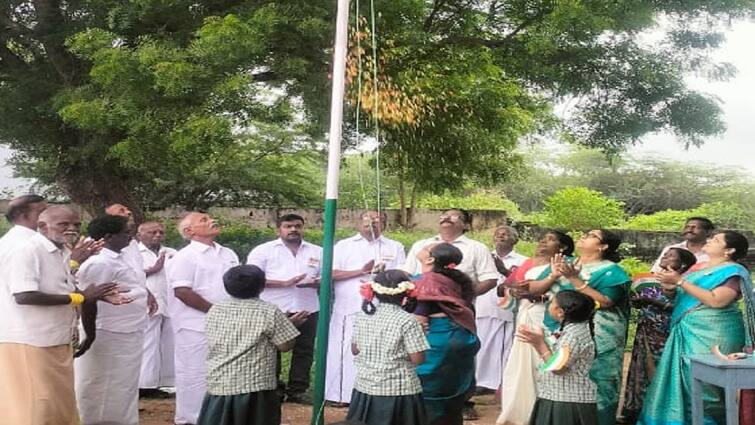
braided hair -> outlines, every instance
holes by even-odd
[[[586,295],[576,291],[568,290],[557,292],[556,298],[558,305],[564,312],[564,317],[561,323],[559,331],[562,331],[565,326],[570,323],[582,323],[587,321],[589,325],[591,335],[594,339],[594,325],[595,301]]]
[[[434,260],[432,272],[441,274],[449,278],[458,284],[461,288],[462,299],[473,305],[475,298],[475,286],[471,278],[464,273],[456,269],[456,266],[462,262],[463,255],[460,249],[449,243],[442,243],[432,246],[430,254]]]

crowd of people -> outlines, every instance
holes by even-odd
[[[752,352],[755,329],[755,297],[748,269],[739,263],[748,253],[748,239],[734,231],[714,232],[713,222],[700,216],[688,219],[680,243],[663,248],[651,271],[631,278],[619,264],[620,237],[605,228],[587,231],[576,242],[566,233],[552,229],[542,236],[531,259],[517,253],[518,232],[508,225],[495,228],[492,250],[465,235],[473,221],[465,210],[453,209],[440,214],[437,235],[414,243],[406,256],[403,244],[385,237],[386,214],[369,210],[358,217],[355,235],[338,242],[334,248],[332,313],[329,333],[325,399],[334,407],[348,408],[348,423],[375,425],[458,425],[476,416],[472,396],[495,393],[501,407],[497,425],[609,425],[621,422],[648,425],[691,424],[691,384],[688,358],[691,354]],[[166,396],[162,389],[175,387],[175,424],[228,425],[281,423],[281,402],[310,404],[309,391],[319,307],[318,296],[323,248],[303,240],[304,219],[292,213],[277,218],[277,239],[252,248],[243,265],[235,252],[215,241],[222,229],[208,213],[190,212],[176,226],[187,244],[178,251],[165,246],[165,228],[158,222],[135,223],[127,207],[114,203],[87,224],[88,237],[82,236],[80,214],[65,205],[48,205],[41,196],[27,195],[11,200],[5,215],[13,226],[0,240],[0,308],[3,314],[0,329],[0,405],[4,413],[0,423],[18,425],[139,424],[138,397]],[[724,422],[722,391],[705,386],[706,422]],[[631,308],[638,309],[637,329],[626,380],[622,374]],[[755,424],[755,391],[741,391],[741,424]],[[283,380],[281,352],[292,351],[287,376]]]

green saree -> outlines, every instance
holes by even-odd
[[[597,401],[599,425],[614,425],[616,421],[621,383],[624,350],[628,327],[629,310],[628,299],[628,287],[631,279],[619,265],[608,260],[584,265],[579,275],[589,286],[608,298],[615,304],[610,308],[597,310],[594,318],[597,353],[589,377],[597,384]],[[551,332],[556,332],[561,324],[547,313],[550,301],[546,307],[544,323]],[[574,290],[573,286],[564,279],[550,289],[554,292],[562,290]]]

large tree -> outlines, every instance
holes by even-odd
[[[16,151],[19,170],[60,187],[71,199],[94,209],[115,200],[137,207],[172,202],[201,205],[230,198],[271,203],[309,203],[319,188],[303,193],[295,189],[304,183],[313,160],[307,153],[322,134],[326,112],[335,2],[320,0],[255,1],[227,0],[67,0],[8,0],[0,8],[0,139]],[[703,1],[457,0],[375,0],[377,13],[380,106],[362,116],[369,120],[376,116],[384,129],[384,160],[411,193],[458,186],[468,180],[487,183],[507,178],[518,160],[511,152],[519,138],[537,131],[558,130],[572,141],[616,151],[647,133],[665,128],[692,144],[723,130],[719,110],[713,98],[686,88],[683,78],[686,71],[705,69],[725,77],[731,68],[708,63],[707,54],[722,42],[723,21],[753,11],[753,1],[735,0]],[[560,125],[548,111],[550,105],[577,98],[573,114]],[[639,35],[662,22],[662,40],[643,44]],[[365,1],[359,14],[368,16]]]

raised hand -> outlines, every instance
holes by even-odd
[[[161,252],[157,260],[152,266],[145,270],[145,273],[149,276],[156,273],[160,272],[163,269],[166,258],[166,252]]]
[[[368,274],[373,273],[375,265],[375,260],[371,260],[365,264],[364,265],[361,269],[362,273]]]
[[[491,254],[496,268],[499,273],[505,276],[507,276],[510,274],[510,270],[506,267],[502,259],[498,256],[494,254]]]
[[[525,325],[520,325],[517,329],[516,337],[521,341],[533,345],[534,347],[538,347],[545,344],[544,328],[537,326],[532,327]]]
[[[71,260],[74,260],[79,263],[82,263],[91,256],[98,254],[106,242],[100,239],[96,241],[82,236],[74,246],[68,245],[68,247],[71,251]]]
[[[569,263],[563,260],[559,265],[559,273],[564,277],[568,279],[578,277],[582,267],[579,258],[573,263]]]

